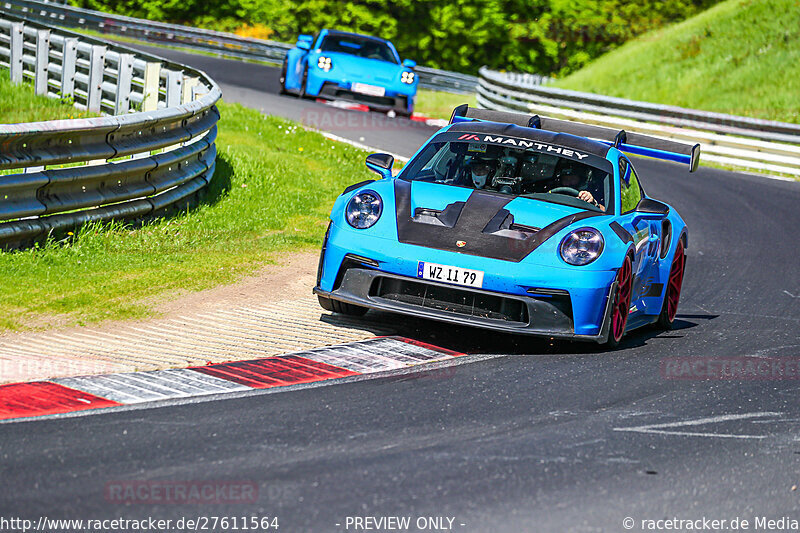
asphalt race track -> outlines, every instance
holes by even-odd
[[[458,364],[342,384],[94,415],[0,425],[3,492],[0,516],[84,518],[214,516],[278,516],[282,531],[344,531],[347,516],[452,516],[455,531],[623,531],[623,518],[632,517],[639,532],[642,519],[732,519],[779,518],[800,511],[800,451],[800,382],[797,377],[724,380],[675,379],[668,371],[671,358],[782,358],[796,367],[800,352],[800,269],[797,262],[800,184],[704,168],[690,175],[683,166],[640,160],[636,165],[648,194],[674,205],[690,226],[688,260],[676,331],[645,330],[626,337],[618,351],[606,353],[588,345],[555,344],[409,320],[400,334],[476,355],[459,359]],[[228,99],[298,120],[313,113],[334,112],[383,125],[361,130],[345,125],[334,129],[335,134],[408,156],[434,131],[429,127],[277,96],[277,69],[163,50],[159,53],[200,67],[221,83]],[[198,505],[116,505],[106,500],[107,483],[137,480],[239,480],[258,484],[257,503]]]
[[[168,49],[135,45],[139,49],[199,68],[204,71],[220,84],[223,92],[223,99],[228,102],[238,102],[253,108],[301,122],[313,128],[323,130],[359,143],[380,148],[407,157],[414,153],[435,129],[420,123],[405,119],[389,119],[383,114],[352,111],[336,108],[310,100],[299,100],[292,97],[279,95],[280,68],[225,60],[207,56],[190,54]]]

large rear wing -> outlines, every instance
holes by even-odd
[[[690,172],[694,172],[698,167],[700,155],[700,144],[692,145],[621,130],[577,122],[566,121],[533,115],[518,113],[471,108],[465,104],[455,108],[450,119],[450,123],[476,120],[515,124],[520,126],[560,133],[565,133],[594,139],[627,153],[687,164]]]

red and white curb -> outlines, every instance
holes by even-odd
[[[6,420],[68,413],[160,401],[296,385],[399,369],[454,358],[463,354],[401,337],[380,337],[362,341],[259,359],[221,363],[189,368],[50,379],[45,381],[0,385],[0,420]]]
[[[337,108],[350,110],[367,112],[370,111],[368,106],[361,104],[354,103],[343,101],[318,99],[315,101]],[[429,126],[438,127],[440,128],[448,125],[449,121],[442,119],[436,119],[413,113],[409,120],[423,123]]]

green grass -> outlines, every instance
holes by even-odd
[[[800,119],[800,0],[728,0],[684,22],[649,33],[596,60],[585,68],[556,83],[559,87],[647,101],[733,114],[798,123]]]
[[[0,73],[0,121],[4,124],[74,118],[84,118],[95,115],[74,108],[70,102],[35,95],[33,85],[26,83],[15,85],[10,82],[9,71],[2,69]]]
[[[220,104],[217,170],[206,202],[193,211],[134,229],[117,224],[88,226],[61,242],[49,242],[41,248],[0,254],[0,329],[14,330],[41,327],[56,321],[62,324],[83,324],[109,319],[139,318],[153,315],[152,303],[183,291],[195,291],[235,281],[272,260],[279,251],[318,248],[332,204],[345,186],[372,177],[363,164],[366,152],[325,139],[322,135],[302,129],[295,123],[275,117],[267,117],[240,105]]]
[[[459,105],[466,103],[473,107],[477,105],[475,94],[458,94],[422,89],[419,88],[415,108],[415,114],[419,114],[431,118],[449,119],[454,108]]]

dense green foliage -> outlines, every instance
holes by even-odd
[[[291,41],[300,33],[311,33],[324,27],[355,31],[378,35],[393,40],[403,57],[409,57],[424,65],[465,72],[475,72],[481,64],[500,69],[549,74],[565,74],[579,69],[589,61],[637,35],[693,15],[719,0],[512,0],[453,0],[446,2],[427,0],[306,0],[298,3],[279,0],[81,0],[70,0],[80,6],[155,20],[186,23],[216,29],[233,30],[244,24],[257,24],[269,27],[275,40]]]
[[[682,23],[644,35],[592,63],[584,69],[561,81],[558,85],[566,88],[699,109],[800,123],[800,3],[796,0],[728,0],[711,9]]]

